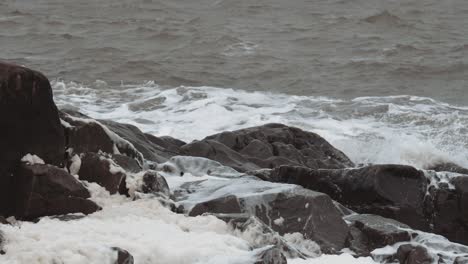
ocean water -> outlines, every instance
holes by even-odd
[[[468,19],[468,0],[437,1],[361,0],[297,0],[202,0],[198,1],[164,0],[0,0],[0,60],[17,63],[41,71],[51,79],[56,104],[62,108],[72,108],[98,119],[110,119],[135,125],[145,132],[160,136],[167,135],[189,142],[215,133],[274,122],[295,126],[318,133],[346,154],[356,163],[395,163],[424,168],[441,161],[451,161],[468,168]],[[36,224],[22,223],[2,229],[7,240],[7,255],[0,255],[0,263],[111,263],[114,259],[108,243],[130,250],[140,263],[245,263],[252,258],[251,241],[232,232],[224,223],[209,217],[189,218],[174,214],[151,200],[132,201],[120,196],[111,196],[97,186],[90,185],[94,200],[104,207],[103,211],[76,222],[62,222],[52,219],[45,219]],[[307,260],[291,259],[289,263],[375,263],[369,258],[355,259],[346,254],[339,256],[325,256]],[[428,241],[448,245],[443,238],[426,235]],[[175,251],[181,243],[187,246]]]

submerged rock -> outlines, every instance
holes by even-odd
[[[294,127],[290,127],[280,124],[269,124],[261,126],[248,128],[230,132],[225,132],[210,136],[200,141],[196,141],[181,147],[181,154],[206,157],[243,172],[251,170],[256,170],[260,168],[273,168],[282,165],[299,165],[311,168],[342,168],[354,166],[353,162],[344,154],[330,144],[325,139],[314,133],[304,131]]]
[[[90,195],[87,189],[77,180],[63,169],[58,168],[50,165],[36,164],[35,165],[21,164],[14,173],[15,188],[15,215],[21,219],[30,220],[43,216],[56,215],[60,215],[72,213],[78,213],[89,214],[101,209],[95,203],[88,199]]]
[[[0,62],[0,186],[0,215],[7,216],[11,214],[13,192],[11,175],[16,166],[18,166],[22,157],[29,153],[37,155],[49,164],[60,165],[64,162],[65,144],[64,133],[59,120],[58,111],[53,100],[51,87],[47,78],[41,73],[19,66]]]

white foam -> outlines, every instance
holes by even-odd
[[[95,118],[110,119],[135,125],[144,131],[158,136],[167,135],[187,141],[202,138],[211,134],[274,122],[278,122],[295,126],[318,133],[347,154],[355,163],[393,163],[408,164],[423,168],[437,161],[451,161],[468,167],[468,140],[465,136],[468,125],[468,108],[449,105],[429,98],[410,96],[364,97],[348,100],[340,100],[322,97],[299,96],[207,87],[180,87],[169,89],[163,89],[151,82],[140,85],[124,85],[114,88],[95,84],[91,87],[84,87],[74,83],[55,82],[53,84],[56,100],[60,106],[73,106]]]
[[[115,254],[110,248],[115,246],[128,250],[135,258],[137,264],[165,263],[170,264],[207,263],[251,263],[253,255],[248,242],[232,235],[229,227],[223,222],[212,216],[189,217],[173,213],[164,207],[155,199],[142,199],[134,201],[119,195],[110,196],[107,191],[95,184],[90,184],[93,199],[103,206],[103,210],[79,220],[64,222],[56,219],[44,218],[37,223],[21,222],[19,227],[4,225],[2,229],[6,241],[4,249],[7,253],[0,256],[0,263],[19,264],[39,264],[60,263],[75,264],[88,263],[92,264],[111,263],[115,260]]]

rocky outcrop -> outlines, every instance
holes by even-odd
[[[426,214],[431,223],[431,228],[429,231],[442,235],[453,241],[468,245],[468,176],[461,176],[449,179],[452,186],[446,183],[441,183],[436,186],[433,185],[429,187],[425,205]]]
[[[60,122],[57,109],[52,98],[52,90],[48,79],[40,73],[20,66],[0,62],[0,186],[0,215],[10,215],[13,193],[12,179],[11,175],[16,166],[18,166],[22,157],[29,153],[37,155],[42,158],[45,162],[56,165],[63,163],[65,149],[64,134]]]
[[[369,256],[372,251],[379,248],[405,241],[410,241],[412,237],[410,233],[404,229],[409,229],[410,227],[394,220],[375,215],[363,214],[361,215],[351,215],[344,218],[350,223],[350,236],[348,239],[348,247],[359,255],[362,256]]]
[[[134,262],[134,257],[127,251],[123,249],[116,247],[114,247],[111,249],[117,252],[117,260],[113,263],[116,264],[133,264]]]
[[[80,169],[78,173],[80,180],[85,180],[85,181],[98,183],[112,194],[119,192],[119,189],[122,184],[125,185],[125,181],[126,175],[124,170],[113,162],[111,159],[105,157],[105,156],[94,153],[89,152],[81,155],[81,165]]]
[[[200,215],[204,213],[246,213],[250,215],[254,215],[269,226],[275,231],[282,235],[286,233],[292,233],[297,232],[303,234],[305,238],[310,239],[318,243],[324,252],[334,252],[338,251],[344,247],[348,235],[349,229],[331,200],[327,195],[298,187],[291,189],[279,192],[271,191],[259,192],[240,197],[233,195],[224,196],[219,198],[200,203],[194,206],[188,215],[193,216]]]
[[[422,172],[412,167],[403,165],[375,165],[357,169],[333,170],[315,170],[302,167],[298,167],[284,166],[273,170],[270,177],[271,180],[279,182],[297,184],[309,189],[325,193],[329,195],[334,199],[350,209],[359,213],[366,213],[379,215],[397,220],[417,229],[428,230],[429,224],[424,211],[424,203],[427,187],[427,179]]]
[[[101,209],[95,203],[88,199],[90,195],[87,189],[78,181],[64,170],[51,165],[37,164],[30,165],[28,164],[22,164],[15,170],[14,175],[15,186],[18,187],[14,190],[15,196],[15,215],[21,219],[30,220],[43,216],[56,215],[60,215],[72,213],[78,213],[89,214]]]
[[[205,157],[219,162],[242,172],[262,168],[273,168],[282,165],[299,165],[311,168],[342,168],[355,166],[345,154],[335,148],[324,139],[315,133],[304,131],[300,129],[279,124],[268,124],[261,126],[255,127],[229,132],[225,132],[210,136],[200,141],[195,141],[180,148],[182,154],[187,155]]]

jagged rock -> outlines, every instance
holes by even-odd
[[[141,152],[145,159],[153,161],[160,163],[167,161],[171,157],[179,154],[178,151],[180,142],[173,140],[160,138],[144,133],[136,127],[132,125],[128,124],[123,124],[108,120],[100,120],[101,123],[105,125],[111,130],[121,137],[133,144],[134,147],[140,152]]]
[[[433,258],[428,252],[426,248],[421,246],[416,246],[409,244],[406,244],[399,246],[395,257],[399,262],[401,264],[430,264],[434,263],[434,259]]]
[[[225,196],[197,204],[192,209],[189,214],[191,216],[199,215],[205,213],[246,213],[256,216],[275,231],[282,235],[286,233],[293,233],[297,232],[303,234],[305,238],[310,239],[318,243],[324,252],[336,252],[344,247],[349,230],[329,196],[324,194],[308,190],[298,187],[292,187],[294,188],[275,191],[256,192],[240,197],[232,195]]]
[[[59,120],[58,111],[53,100],[51,87],[47,78],[41,73],[16,65],[0,62],[0,186],[0,215],[11,215],[13,193],[11,174],[16,166],[18,166],[22,157],[29,153],[37,155],[42,158],[45,162],[56,165],[62,164],[64,160],[65,146],[64,133]]]
[[[424,203],[427,187],[427,179],[422,172],[412,167],[403,165],[374,165],[357,169],[329,170],[323,169],[317,170],[301,167],[283,166],[273,170],[270,179],[274,181],[286,183],[297,184],[309,189],[325,193],[348,208],[359,213],[367,213],[380,215],[389,218],[395,219],[403,223],[407,224],[413,228],[425,230],[429,230],[429,223],[424,211]]]
[[[281,253],[281,250],[276,247],[273,246],[268,248],[257,254],[256,259],[257,257],[255,264],[287,264],[287,260],[285,256]]]
[[[231,132],[225,132],[207,137],[201,141],[196,141],[181,147],[181,153],[194,156],[200,156],[215,160],[225,165],[240,171],[244,171],[255,170],[259,168],[273,168],[282,165],[299,165],[314,168],[342,168],[355,166],[350,159],[340,151],[335,148],[324,139],[315,133],[304,131],[300,129],[279,124],[268,124],[266,125],[244,129]]]
[[[15,215],[21,219],[30,220],[41,216],[58,215],[73,213],[78,213],[89,214],[101,209],[95,203],[88,199],[90,195],[87,189],[77,180],[63,169],[58,168],[50,165],[36,164],[34,165],[22,164],[14,171],[15,201]]]
[[[167,197],[171,196],[170,195],[170,191],[167,182],[164,177],[160,175],[155,171],[146,171],[142,177],[142,183],[139,189],[142,193],[161,194],[162,194]]]
[[[127,251],[118,247],[114,247],[111,249],[117,252],[117,260],[113,263],[116,264],[133,264],[134,262],[134,257]]]
[[[95,153],[85,153],[81,155],[81,166],[78,174],[80,179],[85,181],[98,183],[112,194],[118,193],[120,186],[125,179],[126,175],[124,171],[119,167],[110,159]]]
[[[363,214],[359,215],[352,215],[345,217],[345,220],[350,222],[350,227],[351,231],[348,241],[349,248],[361,256],[369,256],[374,249],[380,248],[400,242],[411,240],[411,235],[408,231],[400,229],[403,228],[409,229],[409,226],[406,225],[391,219],[384,218],[376,215]]]

